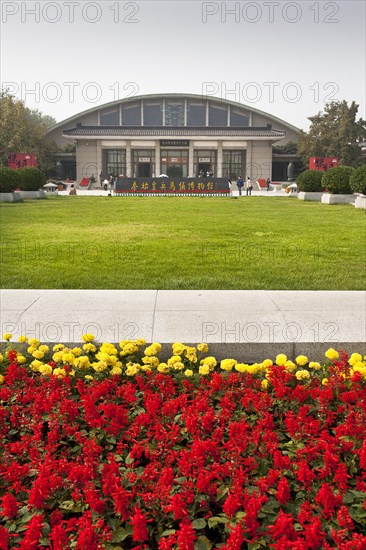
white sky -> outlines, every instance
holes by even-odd
[[[315,1],[206,1],[98,1],[66,0],[30,2],[1,0],[1,81],[30,108],[36,108],[60,121],[89,108],[132,95],[169,92],[211,95],[239,102],[272,114],[300,128],[307,129],[309,125],[307,117],[322,111],[327,101],[336,100],[356,101],[360,105],[359,116],[365,117],[365,2],[361,0]]]

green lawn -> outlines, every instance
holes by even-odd
[[[300,201],[293,197],[207,198],[171,197],[167,198],[67,197],[0,205],[1,239],[1,288],[198,289],[268,289],[305,290],[309,289],[360,290],[365,288],[366,224],[365,212],[348,205],[325,205]]]

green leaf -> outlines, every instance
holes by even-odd
[[[227,523],[228,519],[226,516],[225,518],[223,517],[214,516],[208,519],[208,526],[209,528],[213,528],[218,524]]]
[[[213,544],[211,542],[206,536],[202,535],[200,536],[199,536],[194,546],[195,550],[210,550],[213,548]]]
[[[129,465],[133,463],[134,459],[130,456],[130,453],[129,453],[126,458],[125,461],[125,463]]]
[[[197,530],[199,529],[203,529],[205,528],[207,524],[205,519],[201,518],[194,520],[192,523],[193,528]]]
[[[126,538],[132,534],[132,527],[131,530],[123,528],[124,527],[119,527],[115,533],[113,535],[112,542],[115,543],[123,542]]]
[[[174,529],[167,529],[169,530],[165,530],[161,535],[161,537],[163,537],[168,536],[175,533],[177,531]]]

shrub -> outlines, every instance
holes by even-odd
[[[351,188],[354,193],[361,193],[366,196],[366,164],[364,164],[354,171],[351,176],[349,181],[350,185]]]
[[[323,187],[328,190],[329,193],[340,194],[352,194],[352,190],[349,181],[351,176],[355,170],[353,167],[345,166],[338,166],[330,169],[323,174],[322,183]]]
[[[319,192],[323,191],[322,183],[323,172],[316,170],[306,170],[300,174],[297,178],[296,183],[299,191],[308,192]]]
[[[31,168],[24,168],[18,170],[20,181],[19,185],[22,191],[38,191],[45,183],[45,177],[43,173],[39,169],[30,167]]]
[[[5,166],[0,166],[0,193],[6,193],[13,192],[20,184],[20,178],[17,170],[12,170]]]

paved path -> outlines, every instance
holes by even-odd
[[[98,340],[118,342],[126,338],[144,338],[148,341],[196,343],[204,341],[211,345],[210,351],[220,357],[232,355],[236,358],[244,354],[247,361],[255,361],[280,352],[290,355],[305,353],[315,360],[330,346],[366,354],[366,292],[346,291],[206,291],[108,290],[1,290],[1,335],[5,332],[12,332],[16,338],[21,334],[34,336],[45,342],[79,342],[84,332],[94,333]]]

